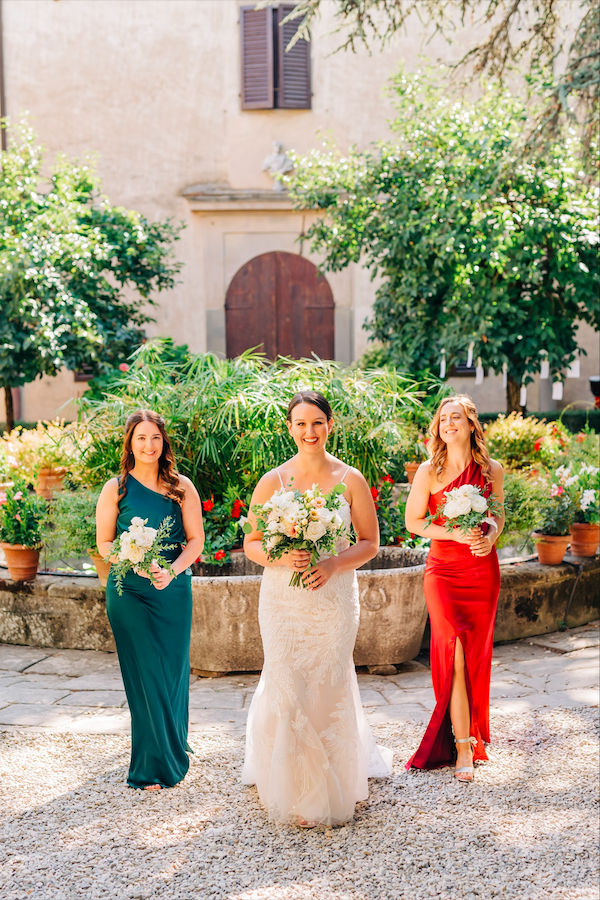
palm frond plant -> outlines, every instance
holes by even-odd
[[[101,483],[117,473],[124,422],[132,411],[140,407],[152,408],[164,416],[180,471],[193,481],[203,498],[222,495],[233,485],[242,496],[265,471],[283,462],[295,451],[284,424],[287,405],[295,391],[316,388],[327,396],[334,412],[335,426],[329,445],[331,452],[360,469],[370,484],[376,484],[388,470],[389,460],[397,453],[403,440],[407,418],[423,412],[423,393],[411,378],[389,368],[360,369],[318,359],[268,361],[263,355],[250,351],[233,360],[221,359],[212,354],[199,354],[182,363],[167,362],[161,357],[160,342],[151,342],[137,351],[124,380],[101,400],[81,398],[79,411],[89,430],[91,441],[85,456],[85,477],[90,484]]]

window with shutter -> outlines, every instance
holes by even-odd
[[[270,7],[258,10],[253,7],[242,7],[240,11],[242,62],[242,109],[269,109],[274,108],[311,109],[310,56],[310,44],[301,38],[287,53],[286,48],[296,33],[300,19],[281,24],[286,17],[294,8],[294,4],[282,4],[275,8]]]
[[[257,10],[253,7],[244,7],[240,10],[242,61],[242,109],[269,109],[274,107],[274,63],[273,56],[272,9],[268,8]]]
[[[281,24],[288,14],[294,9],[294,5],[281,4],[274,12],[277,24],[278,43],[277,50],[277,57],[278,69],[276,101],[278,108],[284,108],[311,109],[310,49],[310,43],[303,39],[298,40],[290,50],[286,52],[287,47],[297,31],[301,18]]]

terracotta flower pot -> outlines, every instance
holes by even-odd
[[[587,523],[573,523],[571,526],[571,552],[574,556],[583,557],[592,557],[596,555],[600,538],[600,525]]]
[[[405,472],[409,484],[412,484],[414,479],[415,474],[418,469],[420,465],[420,462],[409,462],[405,464]]]
[[[538,560],[541,565],[561,565],[568,546],[571,540],[570,535],[545,535],[535,532],[532,536],[536,544],[536,548],[538,555]]]
[[[58,467],[56,468],[44,468],[40,469],[35,486],[35,491],[37,495],[47,500],[52,500],[53,494],[63,489],[63,481],[67,471],[66,467]]]
[[[24,546],[19,544],[15,545],[0,542],[0,546],[4,551],[11,579],[16,582],[33,581],[36,577],[38,568],[40,551],[34,548]]]
[[[97,575],[102,586],[106,587],[110,569],[110,563],[106,563],[100,555],[95,551],[89,548],[88,554],[96,569]]]

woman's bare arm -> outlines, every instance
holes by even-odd
[[[201,500],[193,483],[186,476],[179,476],[181,486],[185,491],[185,496],[181,507],[183,524],[186,537],[186,547],[172,564],[172,568],[176,576],[184,571],[200,557],[204,546],[205,536],[202,515]]]
[[[118,478],[113,478],[104,485],[97,503],[96,512],[97,549],[101,557],[106,558],[112,550],[114,540],[116,536],[116,525],[118,514]],[[111,557],[111,562],[117,562],[117,557]]]

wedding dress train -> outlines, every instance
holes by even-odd
[[[249,711],[245,761],[242,773],[243,784],[256,784],[260,799],[272,820],[297,824],[300,819],[327,825],[337,825],[352,820],[356,802],[368,798],[367,777],[385,777],[391,774],[392,751],[376,745],[362,709],[353,659],[353,653],[359,620],[359,603],[356,573],[352,571],[333,575],[323,587],[315,591],[289,586],[290,569],[267,567],[264,572],[259,599],[259,619],[265,659],[263,671]],[[340,512],[350,526],[350,508],[346,502]]]

